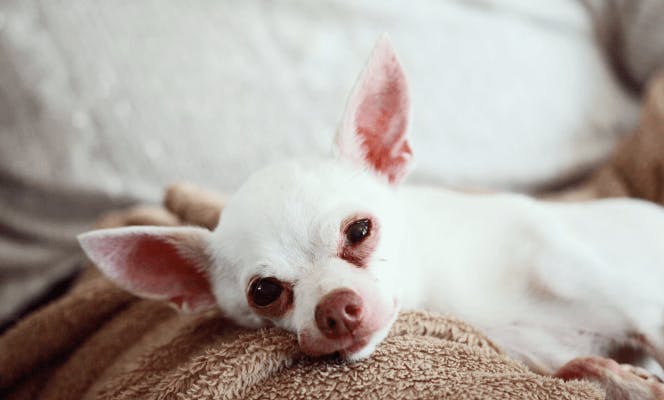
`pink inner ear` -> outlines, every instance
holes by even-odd
[[[371,164],[375,170],[386,175],[390,183],[397,183],[407,172],[407,166],[412,155],[412,151],[405,137],[408,123],[407,117],[408,99],[403,78],[398,76],[400,71],[387,71],[386,75],[387,79],[378,90],[378,93],[364,97],[356,112],[356,131],[362,138],[362,145],[365,151],[365,160]],[[390,66],[386,66],[387,70],[391,70]]]
[[[362,162],[384,176],[393,184],[398,183],[407,173],[412,154],[406,135],[408,126],[409,106],[408,86],[404,72],[387,37],[381,36],[357,84],[346,111],[343,127],[337,140],[342,154]]]
[[[98,262],[100,268],[121,286],[129,291],[145,297],[167,299],[178,307],[192,312],[210,308],[216,304],[208,279],[197,263],[196,257],[186,258],[177,251],[176,241],[184,239],[165,235],[135,234],[127,236],[99,238],[96,243],[91,243],[90,249],[97,256],[92,259]]]

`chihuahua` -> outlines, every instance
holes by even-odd
[[[219,307],[225,316],[245,327],[260,327],[272,324],[295,333],[303,353],[313,356],[335,354],[354,362],[370,355],[387,334],[400,309],[423,309],[455,315],[482,329],[497,344],[538,372],[553,373],[568,361],[581,356],[609,356],[617,346],[638,347],[660,364],[664,363],[664,209],[639,200],[616,199],[579,203],[542,202],[519,194],[472,194],[436,188],[399,185],[411,169],[412,153],[407,136],[409,117],[409,96],[405,74],[387,37],[381,36],[351,94],[336,135],[333,154],[328,158],[300,158],[268,166],[252,175],[229,200],[214,231],[196,227],[129,227],[92,231],[79,236],[82,248],[101,271],[123,288],[142,297],[167,300],[183,312],[198,312]]]

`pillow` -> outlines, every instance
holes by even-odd
[[[617,85],[594,42],[590,21],[576,1],[562,1],[544,8],[529,8],[526,1],[498,1],[490,4],[428,1],[406,8],[380,1],[280,2],[245,1],[232,4],[207,0],[188,5],[138,2],[95,4],[81,0],[54,3],[31,0],[9,0],[0,7],[3,18],[1,64],[3,119],[0,147],[0,167],[11,175],[41,185],[158,200],[161,186],[175,179],[192,180],[232,191],[253,171],[271,161],[298,155],[328,154],[334,129],[355,78],[380,32],[389,31],[410,79],[413,105],[412,139],[418,167],[412,179],[432,183],[457,183],[497,187],[527,187],[561,177],[606,156],[627,124],[634,123],[635,105]]]

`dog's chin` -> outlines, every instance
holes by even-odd
[[[356,362],[368,358],[375,350],[378,345],[382,342],[389,331],[389,325],[383,334],[383,332],[378,332],[372,336],[367,340],[361,340],[346,348],[338,351],[339,355],[344,359],[351,362]]]
[[[331,355],[336,354],[342,358],[349,361],[358,361],[370,356],[378,345],[382,340],[384,335],[373,334],[362,337],[355,337],[337,341],[332,341],[322,338],[314,339],[315,343],[311,343],[306,333],[299,334],[300,342],[300,347],[304,354],[314,357]]]

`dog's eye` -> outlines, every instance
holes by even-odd
[[[266,277],[254,276],[249,282],[246,293],[249,306],[257,313],[262,316],[270,318],[278,318],[284,315],[292,308],[293,302],[293,288],[292,283],[281,281],[273,277]]]
[[[371,221],[368,219],[362,219],[355,221],[348,226],[345,232],[347,242],[352,245],[362,242],[365,238],[369,236],[371,229]]]
[[[283,286],[279,281],[273,278],[257,278],[251,285],[249,292],[250,299],[254,306],[259,307],[267,307],[279,299],[283,291]]]
[[[377,245],[380,234],[380,224],[378,219],[365,212],[361,214],[357,213],[349,217],[341,223],[337,245],[337,256],[346,261],[358,267],[366,267]]]

